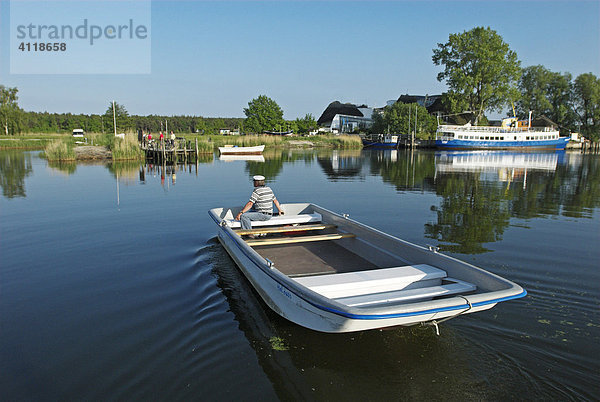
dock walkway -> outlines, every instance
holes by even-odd
[[[178,138],[173,142],[170,140],[158,140],[143,141],[140,145],[146,155],[146,159],[151,160],[156,163],[171,163],[196,161],[199,153],[198,148],[198,140],[196,139],[194,143],[183,138]]]

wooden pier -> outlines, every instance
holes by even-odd
[[[193,162],[197,161],[199,152],[198,151],[198,140],[196,139],[194,143],[182,138],[178,138],[174,141],[169,140],[149,141],[142,141],[141,146],[145,153],[147,160],[151,160],[155,163],[174,163],[172,164]]]

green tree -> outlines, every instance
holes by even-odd
[[[124,106],[120,104],[115,102],[114,105],[114,110],[116,121],[116,129],[117,133],[126,131],[130,129],[130,118],[129,114]],[[108,107],[106,111],[103,116],[103,124],[105,125],[105,129],[109,127],[114,134],[115,131],[113,115],[113,102],[110,102]]]
[[[581,133],[594,141],[600,140],[600,81],[593,73],[585,73],[578,76],[575,80],[573,87],[573,98],[575,111],[581,124]]]
[[[275,101],[264,95],[260,95],[259,97],[252,100],[248,103],[248,107],[243,110],[246,117],[244,124],[245,130],[252,133],[261,133],[266,130],[278,130],[280,126],[284,125],[285,123],[283,119],[283,111]]]
[[[0,120],[5,135],[14,134],[21,131],[20,121],[21,115],[21,110],[18,106],[17,99],[18,88],[10,88],[0,85]]]
[[[295,121],[295,132],[299,133],[304,134],[308,133],[318,127],[316,120],[312,114],[308,113],[302,118],[297,118]]]
[[[516,84],[521,75],[520,63],[515,52],[511,50],[499,34],[490,28],[477,27],[459,34],[450,34],[448,42],[444,44],[439,43],[437,49],[433,49],[432,59],[435,65],[445,65],[444,71],[440,72],[436,78],[440,81],[445,80],[450,89],[449,96],[455,98],[462,98],[474,114],[473,122],[476,124],[481,118],[486,110],[495,110],[499,111],[509,102],[518,98]]]
[[[377,133],[384,133],[409,134],[414,132],[417,138],[426,138],[435,133],[437,126],[437,121],[435,117],[429,114],[426,108],[415,103],[407,104],[401,102],[397,102],[392,105],[385,107],[382,112],[373,114],[374,123],[370,132]]]
[[[575,115],[571,106],[571,76],[568,72],[564,74],[553,72],[540,65],[525,67],[518,86],[522,96],[516,106],[516,112],[522,117],[528,115],[529,111],[533,111],[536,116],[544,115],[558,124],[562,128],[571,130],[574,126]]]

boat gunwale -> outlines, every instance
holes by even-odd
[[[351,319],[364,320],[375,320],[417,316],[479,307],[520,298],[527,295],[527,291],[517,284],[495,274],[453,257],[435,252],[439,256],[465,265],[470,268],[492,277],[508,286],[504,289],[469,295],[471,299],[477,300],[465,302],[464,296],[457,296],[418,302],[375,307],[352,307],[321,295],[308,288],[297,283],[293,279],[276,269],[272,269],[264,258],[244,242],[238,234],[229,226],[220,224],[223,220],[216,215],[215,208],[209,211],[209,215],[247,258],[264,273],[273,280],[300,299],[318,309]],[[426,248],[398,238],[359,222],[343,216],[309,202],[308,207],[318,208],[341,219],[346,219],[352,223],[387,238],[427,252]]]

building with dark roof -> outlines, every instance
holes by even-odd
[[[416,103],[421,106],[425,107],[427,109],[428,113],[432,114],[440,112],[445,112],[442,103],[442,95],[412,95],[406,94],[400,96],[395,102],[393,101],[388,102],[388,106],[396,102],[400,102],[406,104]]]
[[[349,103],[342,103],[338,101],[330,103],[319,118],[317,122],[319,126],[328,128],[332,132],[346,133],[353,132],[357,129],[364,129],[369,128],[372,124],[372,117],[373,109],[365,105],[357,105]]]

